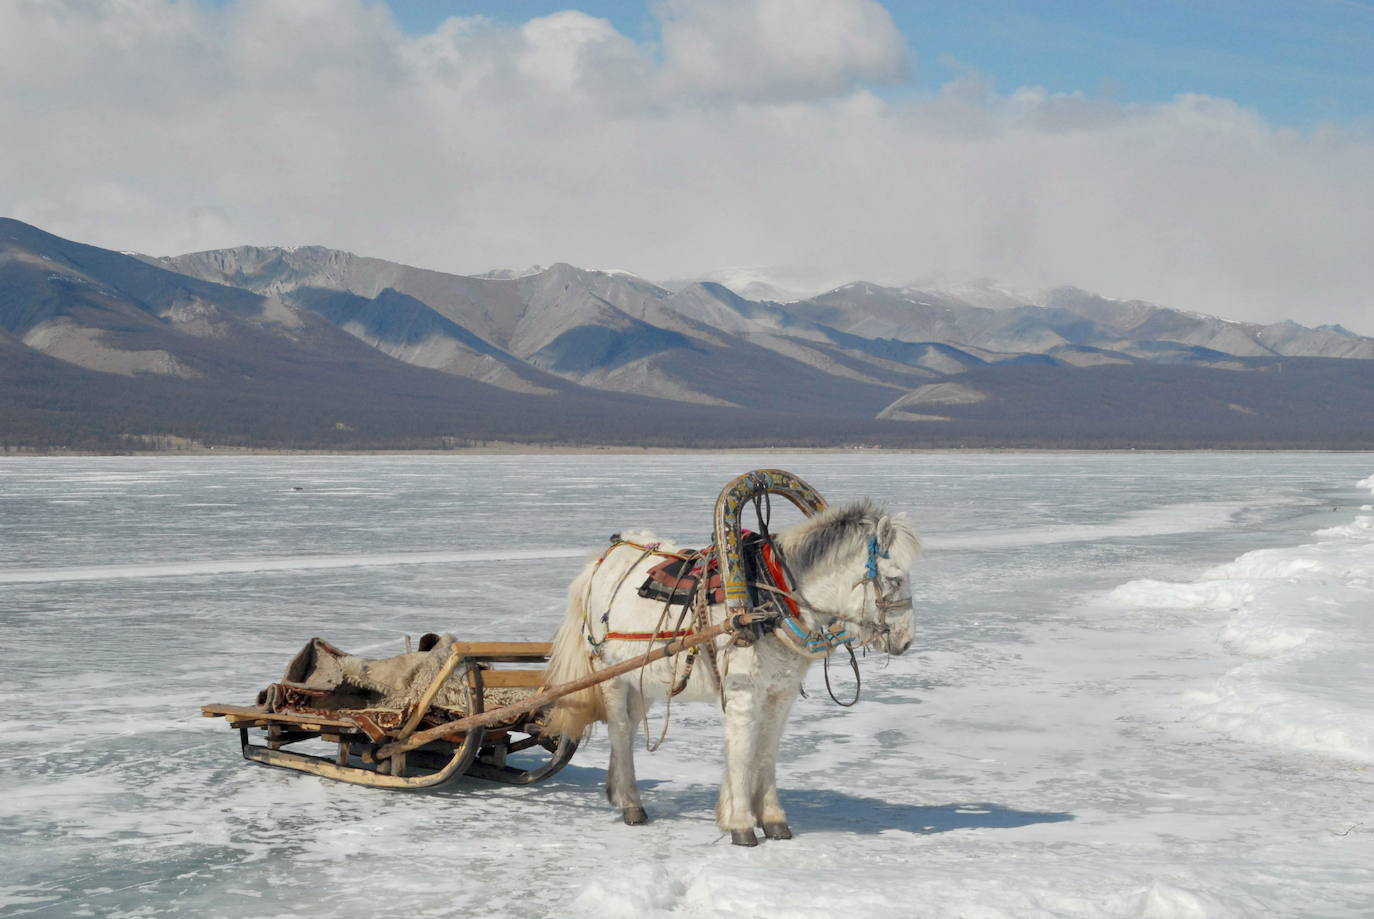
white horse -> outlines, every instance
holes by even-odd
[[[679,688],[681,700],[715,700],[724,707],[725,769],[716,813],[718,825],[739,845],[757,845],[756,824],[771,840],[792,838],[776,789],[775,764],[780,734],[809,664],[830,651],[836,632],[847,631],[859,644],[899,655],[909,647],[914,632],[908,568],[921,552],[920,541],[903,516],[891,516],[867,500],[832,508],[776,534],[773,545],[791,579],[789,594],[795,605],[791,623],[783,622],[745,647],[725,635],[716,640],[714,656],[702,652],[688,669],[687,652],[560,699],[544,732],[579,739],[595,721],[607,721],[611,748],[606,795],[630,826],[647,821],[636,783],[633,758],[634,734],[648,706]],[[546,676],[547,685],[557,685],[639,656],[672,633],[694,627],[690,612],[683,621],[678,606],[665,616],[665,602],[638,595],[649,570],[677,547],[646,532],[627,533],[600,558],[588,563],[569,588],[568,614],[556,637]],[[725,604],[708,606],[706,617],[712,625],[727,618]]]

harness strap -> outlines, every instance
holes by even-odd
[[[706,583],[706,579],[702,578],[698,583],[697,588],[693,601],[693,609],[696,629],[705,630],[709,625],[709,589]],[[719,654],[714,641],[710,641],[705,644],[708,660],[711,666],[712,673],[717,683],[722,712],[725,708],[726,702],[723,678],[720,667]],[[729,613],[727,608],[727,619]]]
[[[629,567],[620,578],[612,592],[611,600],[605,613],[600,617],[603,625],[608,625],[610,608],[629,575],[640,561],[650,556],[671,557],[686,561],[700,557],[701,553],[692,551],[686,552],[674,552],[662,550],[659,542],[644,544],[622,538],[618,532],[610,536],[610,546],[595,560],[593,577],[588,579],[584,602],[583,635],[595,654],[599,655],[605,642],[611,639],[652,641],[657,640],[670,640],[691,634],[690,630],[686,632],[618,633],[605,633],[599,640],[594,637],[591,624],[590,598],[592,589],[592,579],[610,554],[622,545],[640,550],[640,559]]]
[[[846,629],[840,629],[837,633],[826,630],[806,631],[795,618],[783,618],[780,623],[789,638],[808,653],[814,655],[827,654],[837,646],[851,642],[855,638]]]
[[[617,547],[623,545],[639,549],[647,554],[689,560],[701,554],[695,551],[669,551],[661,549],[661,543],[657,542],[646,544],[641,544],[634,541],[621,538],[619,534],[615,534],[612,538],[612,543],[603,555],[602,559]]]

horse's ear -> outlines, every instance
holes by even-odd
[[[891,517],[887,515],[883,515],[878,521],[875,530],[875,534],[879,547],[885,551],[890,548],[894,540],[896,533],[895,526]]]

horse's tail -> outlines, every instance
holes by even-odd
[[[544,673],[544,684],[550,688],[593,674],[592,656],[583,631],[587,616],[586,603],[591,580],[598,569],[598,562],[590,561],[568,588],[567,614],[554,640],[549,660]],[[582,738],[592,723],[607,720],[606,704],[599,684],[558,698],[543,730],[543,734],[562,736],[575,740]]]

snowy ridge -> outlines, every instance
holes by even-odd
[[[1374,762],[1374,638],[1374,516],[1362,515],[1347,523],[1316,530],[1314,543],[1287,548],[1255,550],[1209,571],[1198,582],[1180,584],[1139,579],[1119,586],[1107,598],[1115,604],[1142,610],[1182,610],[1228,614],[1217,639],[1228,652],[1246,659],[1208,687],[1186,693],[1182,700],[1190,718],[1205,727],[1251,743],[1290,748],[1360,762]],[[1373,475],[1357,483],[1374,491]]]

